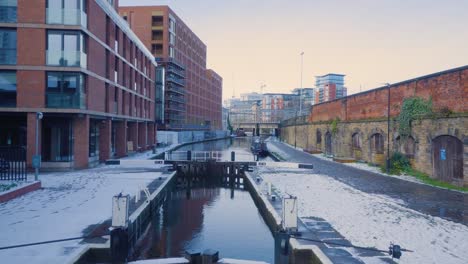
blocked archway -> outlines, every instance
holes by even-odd
[[[325,153],[327,156],[331,156],[333,155],[332,144],[332,136],[330,132],[327,132],[325,135]]]
[[[374,133],[370,138],[370,159],[373,164],[379,165],[383,165],[385,164],[384,143],[384,138],[382,134],[380,133]]]
[[[458,181],[463,182],[463,142],[456,137],[448,135],[443,135],[437,137],[432,140],[432,153],[433,175],[436,178],[448,182]]]
[[[360,133],[358,132],[356,132],[352,134],[352,145],[351,143],[352,149],[351,148],[352,157],[356,160],[362,160],[362,138]]]

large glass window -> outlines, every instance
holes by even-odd
[[[46,95],[47,107],[54,108],[72,108],[85,109],[85,86],[84,77],[81,73],[63,72],[47,72],[47,90]]]
[[[86,68],[87,63],[86,46],[85,36],[77,31],[52,31],[48,31],[47,40],[47,64],[53,66],[64,66],[79,67]]]
[[[17,20],[17,0],[0,0],[0,22],[5,23],[15,23]]]
[[[97,121],[92,121],[90,122],[89,133],[89,157],[94,157],[99,156],[99,122]]]
[[[47,23],[50,24],[78,25],[82,25],[84,27],[88,26],[87,25],[86,4],[86,0],[47,0]]]
[[[10,71],[0,71],[0,107],[15,107],[16,105],[17,87],[16,76],[16,72]]]
[[[17,34],[15,29],[0,29],[0,64],[16,64],[16,60],[17,52],[16,48],[17,40]]]

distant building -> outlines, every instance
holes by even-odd
[[[161,66],[165,67],[164,124],[163,129],[178,130],[197,130],[220,129],[222,125],[222,78],[212,70],[206,69],[207,48],[200,38],[167,6],[126,6],[119,8],[119,13],[127,22],[130,27],[151,52]]]
[[[344,79],[345,75],[331,73],[326,75],[316,77],[316,84],[315,99],[315,103],[320,103],[329,101],[333,100],[347,96],[347,89],[344,85]]]
[[[297,88],[292,91],[293,95],[294,94],[302,97],[302,114],[308,114],[310,111],[311,106],[315,104],[316,93],[316,89],[314,88]]]
[[[228,130],[228,123],[229,113],[229,109],[225,107],[223,107],[222,110],[222,129],[224,130]]]
[[[262,122],[279,122],[286,119],[293,117],[299,109],[299,95],[293,94],[271,93],[267,93],[263,95],[262,108]]]
[[[259,93],[254,92],[252,93],[244,93],[240,95],[240,100],[243,101],[261,101],[263,97],[263,94],[259,94]]]

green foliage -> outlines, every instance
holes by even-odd
[[[389,173],[393,175],[401,175],[403,171],[404,172],[405,172],[411,168],[410,162],[408,158],[403,154],[399,152],[394,152],[396,153],[393,153],[390,159],[390,164]],[[386,172],[386,168],[385,165],[381,167],[381,172]]]
[[[412,176],[429,185],[435,186],[452,190],[456,190],[461,191],[468,192],[468,188],[466,187],[455,186],[449,183],[445,182],[435,179],[431,178],[426,174],[418,171],[411,168],[409,168],[406,172],[407,175]]]
[[[390,162],[390,168],[389,173],[393,175],[399,175],[403,174],[414,177],[420,180],[420,181],[429,185],[448,189],[468,192],[468,187],[461,187],[452,185],[452,184],[431,178],[426,174],[418,171],[412,168],[409,161],[407,157],[401,153],[395,152],[392,156]],[[386,171],[386,167],[384,166],[379,167],[384,174]]]
[[[399,123],[399,133],[402,137],[406,137],[411,135],[411,125],[414,120],[420,120],[431,115],[433,113],[432,108],[432,99],[426,100],[422,98],[418,97],[413,97],[404,99],[400,114],[397,119]]]
[[[331,131],[334,136],[338,131],[338,126],[337,128],[339,121],[340,123],[340,119],[338,117],[334,119],[331,123]]]

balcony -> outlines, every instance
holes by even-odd
[[[167,81],[170,82],[177,84],[181,86],[185,86],[185,80],[177,78],[170,76],[168,78],[167,76]]]
[[[16,3],[12,1],[7,1],[9,0],[5,1],[1,1],[3,5],[4,6],[0,6],[0,22],[3,23],[16,23],[17,21],[17,10]]]
[[[184,112],[186,111],[184,105],[178,105],[170,104],[169,106],[168,104],[166,109],[169,111]]]
[[[47,8],[46,12],[47,16],[46,20],[47,24],[51,24],[72,25],[80,25],[86,28],[87,26],[87,14],[82,11],[83,10],[77,9],[67,9],[51,8]]]
[[[85,94],[77,94],[55,93],[50,93],[50,92],[46,94],[46,103],[48,108],[55,108],[76,109],[86,109],[85,96]]]
[[[167,66],[167,72],[170,73],[174,74],[181,78],[185,78],[185,70],[181,70],[173,66],[169,66],[168,68]]]
[[[185,98],[181,97],[174,96],[170,96],[166,98],[168,99],[166,100],[180,103],[182,103],[182,104],[186,102]]]
[[[47,65],[52,66],[72,67],[76,67],[87,68],[87,54],[84,53],[79,51],[49,51],[48,49],[47,54]]]
[[[0,64],[5,65],[15,65],[17,62],[17,50],[15,49],[0,49]]]
[[[166,91],[174,93],[183,94],[185,94],[185,89],[172,85],[170,85],[168,86]]]

